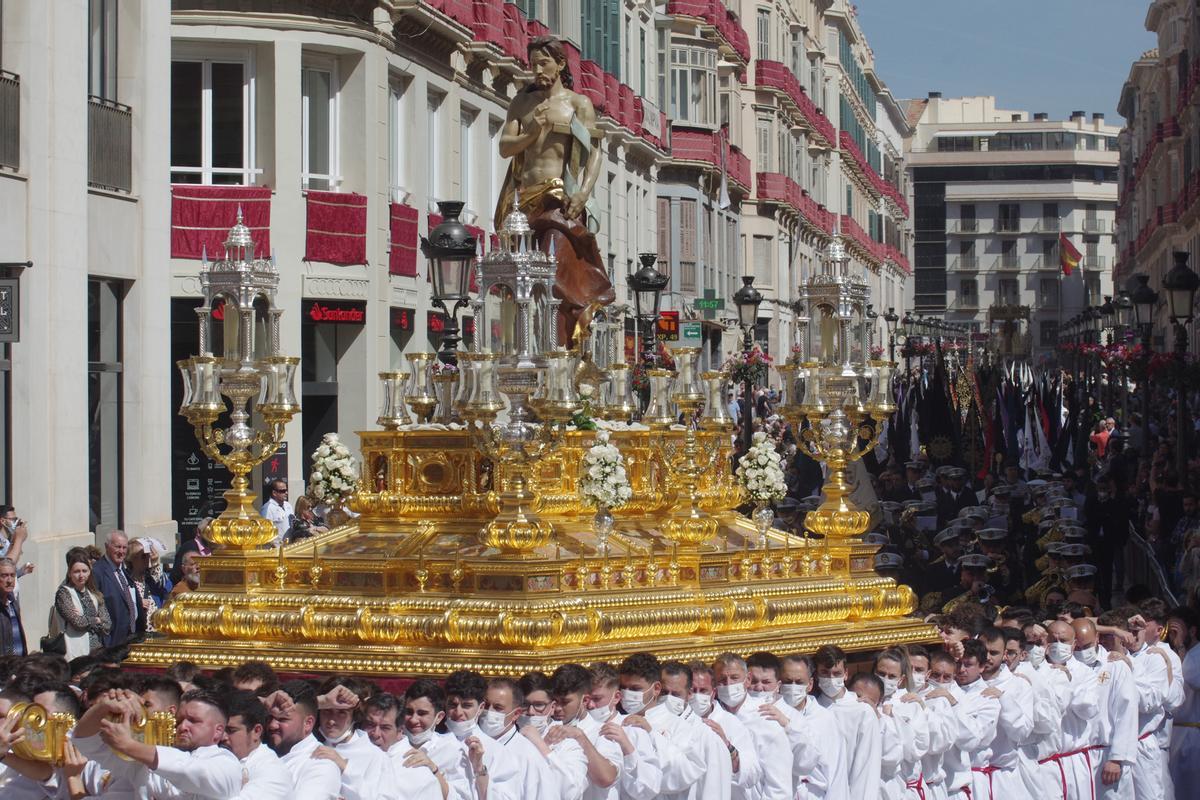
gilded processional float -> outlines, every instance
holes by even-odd
[[[499,146],[513,161],[497,215],[499,246],[480,258],[457,218],[462,204],[442,203],[444,220],[424,243],[437,305],[451,304],[450,350],[408,354],[408,371],[381,373],[380,430],[358,432],[362,472],[348,506],[354,518],[322,535],[272,550],[276,529],[256,512],[246,476],[282,442],[285,425],[299,409],[292,386],[298,359],[280,355],[275,264],[255,257],[249,231],[239,222],[230,232],[222,259],[202,265],[201,354],[179,364],[185,385],[184,413],[207,452],[234,475],[226,510],[208,530],[217,552],[201,562],[201,590],[183,594],[154,616],[158,634],[134,648],[131,663],[160,666],[184,659],[213,668],[264,657],[279,670],[439,676],[464,667],[498,675],[620,657],[645,648],[664,658],[709,660],[720,652],[797,651],[832,642],[855,652],[930,638],[931,628],[913,617],[914,593],[873,571],[874,546],[862,542],[871,515],[850,501],[850,466],[872,447],[892,408],[891,362],[872,360],[867,284],[851,271],[840,237],[833,237],[823,267],[798,290],[803,309],[792,359],[779,366],[780,414],[800,431],[800,446],[828,467],[823,503],[805,516],[803,537],[776,530],[763,503],[750,518],[734,510],[749,498],[733,472],[733,424],[724,405],[730,375],[698,371],[699,349],[674,350],[675,370],[648,368],[649,398],[635,396],[622,345],[624,321],[586,221],[586,205],[600,165],[600,137],[589,101],[564,86],[565,55],[553,39],[537,39],[529,46],[534,83],[513,101]],[[620,464],[620,489],[588,493],[597,461]],[[469,349],[458,352],[454,313],[470,305],[477,332]],[[632,279],[643,321],[657,313],[656,282]],[[596,426],[576,424],[585,408]],[[658,274],[648,256],[641,277]],[[213,320],[212,309],[224,303],[223,321]]]

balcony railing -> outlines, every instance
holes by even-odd
[[[20,168],[20,80],[18,75],[0,70],[0,167],[16,170]]]
[[[974,311],[979,309],[979,300],[977,295],[958,296],[952,301],[949,307],[953,310],[970,310]]]
[[[1044,270],[1059,270],[1061,267],[1061,259],[1057,252],[1050,255],[1042,255],[1037,257],[1034,264],[1035,269]]]
[[[1093,255],[1085,255],[1082,260],[1082,264],[1083,268],[1100,270],[1105,269],[1106,261],[1105,256]]]
[[[692,293],[696,292],[696,263],[691,261],[682,261],[680,264],[680,291]]]
[[[1020,259],[1018,255],[1014,254],[1003,254],[994,261],[994,268],[1002,270],[1016,270],[1020,268]]]
[[[1093,219],[1085,219],[1083,223],[1083,231],[1086,233],[1110,233],[1111,225],[1107,220]]]
[[[1001,218],[996,220],[995,227],[995,232],[1000,233],[1015,234],[1020,233],[1020,220],[1008,219]]]
[[[90,186],[119,191],[130,192],[132,188],[132,111],[130,107],[107,99],[90,96],[88,102],[88,182]]]
[[[1058,233],[1061,229],[1061,220],[1057,218],[1041,218],[1035,225],[1035,231],[1046,233]]]
[[[978,256],[970,255],[960,255],[954,259],[951,265],[952,271],[974,271],[979,269],[979,261]]]
[[[948,232],[953,233],[976,233],[980,231],[978,219],[962,219],[960,220],[951,220],[948,224]]]

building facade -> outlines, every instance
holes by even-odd
[[[914,309],[923,313],[944,314],[948,321],[967,324],[1006,356],[1038,358],[1054,354],[1061,323],[1112,294],[1117,190],[1118,128],[1105,124],[1102,114],[1072,113],[1067,120],[1050,120],[1048,114],[998,110],[994,97],[943,98],[935,91],[926,99],[908,102],[909,117],[917,122],[905,155],[912,174],[915,215]],[[1067,276],[1061,271],[1059,251],[1060,234],[1066,237],[1083,255],[1078,270]]]
[[[1195,269],[1200,252],[1200,96],[1200,61],[1190,54],[1200,52],[1200,13],[1194,4],[1175,0],[1156,0],[1149,4],[1144,27],[1157,36],[1158,44],[1135,61],[1122,88],[1117,111],[1126,119],[1120,142],[1120,200],[1117,212],[1118,257],[1114,277],[1119,287],[1133,289],[1135,273],[1149,275],[1149,285],[1161,295],[1152,328],[1152,345],[1159,350],[1173,347],[1174,340],[1161,281],[1172,265],[1172,251],[1182,250],[1191,253],[1190,265]],[[1196,352],[1198,338],[1193,326],[1188,329],[1191,351]]]
[[[21,294],[20,342],[0,345],[0,482],[34,532],[28,554],[40,569],[25,580],[29,620],[42,620],[66,549],[118,528],[168,543],[216,508],[229,475],[204,456],[177,409],[183,393],[174,362],[197,353],[201,265],[221,256],[220,240],[241,211],[262,255],[278,263],[282,353],[302,356],[301,413],[288,425],[285,446],[255,478],[281,477],[301,493],[310,451],[324,432],[372,429],[377,413],[376,372],[402,366],[404,353],[437,349],[446,320],[432,305],[418,238],[436,224],[438,200],[464,200],[465,220],[490,247],[494,205],[508,167],[496,147],[510,100],[530,80],[525,51],[529,37],[552,32],[564,39],[575,88],[593,101],[603,133],[603,170],[590,203],[602,255],[622,303],[640,252],[657,252],[672,281],[663,308],[700,324],[707,367],[740,344],[731,297],[743,274],[753,274],[765,295],[756,336],[780,358],[792,341],[795,287],[816,269],[832,236],[844,236],[855,268],[870,282],[878,312],[905,308],[911,241],[902,144],[910,124],[880,78],[852,7],[841,0],[624,0],[530,0],[484,3],[467,0],[174,0],[57,0],[53,3],[0,3],[0,277],[16,277]],[[725,310],[696,310],[702,299],[725,301]]]

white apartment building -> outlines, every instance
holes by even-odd
[[[1105,124],[1102,114],[1072,113],[1067,120],[1050,120],[1048,115],[997,109],[994,97],[943,98],[934,91],[925,100],[909,101],[909,117],[918,121],[905,157],[912,176],[915,214],[915,262],[914,307],[917,312],[943,314],[948,321],[968,324],[1005,355],[1037,358],[1054,354],[1060,323],[1112,295],[1117,191],[1118,128]],[[1059,251],[1060,232],[1083,254],[1080,269],[1068,277],[1061,273]]]

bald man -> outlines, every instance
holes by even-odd
[[[1138,694],[1129,659],[1121,654],[1112,654],[1099,644],[1096,626],[1089,618],[1072,621],[1076,634],[1075,657],[1094,672],[1098,707],[1090,755],[1095,776],[1095,795],[1098,800],[1134,800],[1134,791],[1132,768],[1137,761],[1138,743]]]
[[[1052,669],[1063,673],[1068,679],[1065,684],[1059,683],[1060,691],[1065,693],[1060,702],[1063,708],[1060,752],[1038,761],[1041,770],[1050,772],[1048,776],[1043,775],[1043,781],[1061,789],[1061,795],[1056,792],[1053,796],[1069,800],[1092,797],[1094,773],[1091,751],[1095,721],[1099,711],[1095,673],[1075,657],[1076,633],[1071,624],[1055,620],[1047,626],[1046,658]]]

